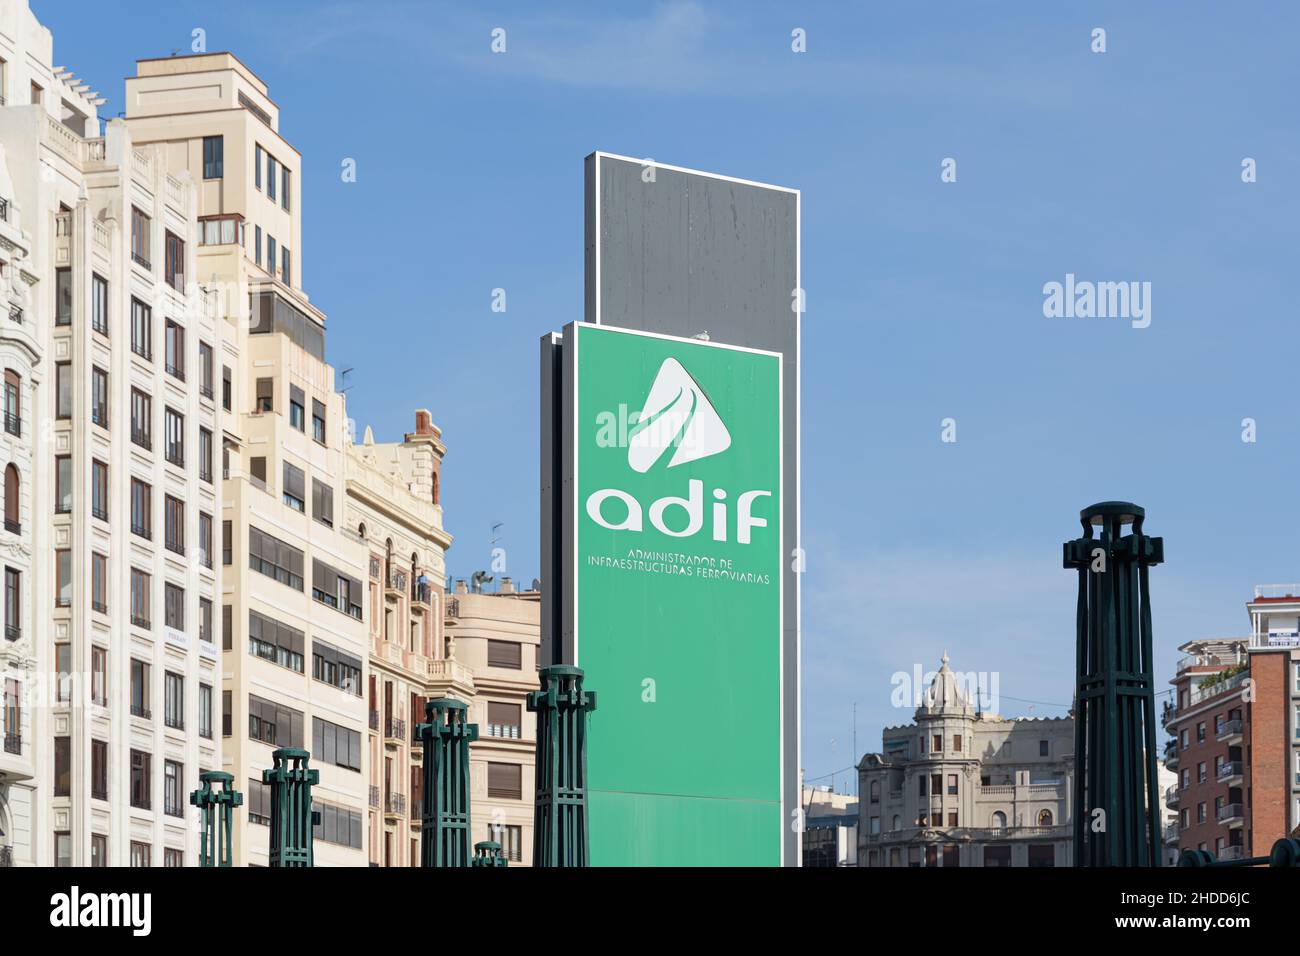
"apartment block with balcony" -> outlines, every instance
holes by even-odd
[[[468,669],[448,656],[443,630],[445,553],[453,538],[444,530],[439,488],[441,464],[446,449],[428,411],[416,411],[415,430],[396,443],[375,443],[372,430],[366,427],[361,444],[348,446],[344,526],[369,548],[367,615],[369,626],[369,673],[367,678],[369,786],[369,862],[378,866],[420,866],[420,829],[423,807],[423,752],[415,730],[424,719],[424,702],[444,696],[467,701],[474,699],[474,681]]]
[[[52,40],[21,0],[7,0],[0,8],[0,30],[8,41],[0,138],[12,187],[11,208],[31,242],[27,273],[37,278],[27,306],[7,318],[36,341],[40,362],[11,404],[15,431],[39,435],[32,457],[14,524],[30,523],[32,563],[19,589],[36,673],[52,675],[23,719],[31,734],[36,793],[32,818],[35,863],[42,865],[183,865],[197,863],[197,839],[186,797],[202,771],[220,766],[220,748],[212,729],[217,676],[211,616],[221,579],[212,559],[213,526],[221,504],[203,437],[216,434],[216,408],[200,395],[206,355],[221,347],[221,332],[205,293],[190,280],[198,230],[195,184],[184,173],[168,171],[159,151],[137,143],[122,120],[110,121],[99,137],[98,96],[52,61]]]
[[[265,865],[268,857],[269,788],[260,782],[274,748],[304,746],[322,777],[313,795],[322,819],[316,830],[316,865],[365,865],[367,807],[365,670],[368,655],[364,589],[369,550],[341,525],[347,436],[344,398],[335,391],[335,370],[324,360],[326,315],[313,305],[302,287],[300,156],[279,134],[279,110],[261,79],[229,52],[140,61],[126,84],[126,121],[135,140],[155,146],[172,175],[189,175],[198,191],[196,269],[217,296],[225,335],[214,361],[221,375],[211,383],[221,407],[223,592],[221,596],[223,765],[246,793],[246,813],[236,815],[234,847],[236,865]]]
[[[475,592],[459,580],[445,603],[447,645],[444,657],[467,669],[473,680],[474,695],[469,704],[469,719],[479,725],[479,739],[471,747],[472,843],[490,839],[499,843],[511,864],[532,865],[536,719],[525,707],[526,695],[539,687],[537,674],[540,637],[540,592],[535,589],[517,592],[511,579],[503,576],[496,593]]]
[[[1250,810],[1251,840],[1258,854],[1266,853],[1275,841],[1285,836],[1300,837],[1300,584],[1258,586],[1247,608],[1252,624],[1249,653],[1253,698],[1247,743],[1248,773],[1251,793]]]
[[[1241,693],[1250,680],[1247,638],[1193,640],[1179,647],[1182,654],[1174,680],[1174,702],[1166,705],[1163,717],[1166,729],[1172,735],[1173,760],[1165,764],[1175,771],[1177,782],[1165,791],[1166,808],[1177,812],[1177,845],[1180,852],[1187,849],[1208,849],[1224,860],[1251,855],[1248,823],[1249,803],[1245,769],[1251,709]]]
[[[915,723],[884,729],[882,753],[866,754],[859,763],[859,813],[857,865],[870,867],[1069,866],[1072,858],[1073,718],[1007,719],[975,709],[961,679],[950,670],[946,654],[915,712]]]

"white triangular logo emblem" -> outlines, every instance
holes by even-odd
[[[670,357],[664,360],[656,376],[629,440],[628,463],[635,472],[645,473],[656,463],[669,447],[675,451],[667,464],[671,467],[717,454],[727,449],[731,443],[730,433],[700,386],[676,359]]]

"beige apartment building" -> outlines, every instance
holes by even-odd
[[[915,712],[915,723],[884,729],[882,753],[866,754],[859,763],[859,816],[857,865],[870,867],[1037,866],[1071,866],[1072,844],[1073,718],[1006,719],[973,706],[968,692],[973,683],[950,671],[946,654]]]
[[[220,765],[213,720],[218,674],[212,621],[222,580],[213,559],[214,523],[222,502],[214,471],[217,412],[213,398],[214,364],[225,333],[194,278],[198,228],[196,183],[182,170],[169,168],[161,151],[139,143],[122,120],[110,121],[100,138],[97,94],[52,61],[53,39],[21,0],[2,0],[0,15],[0,144],[5,155],[0,185],[8,260],[1,283],[11,300],[3,318],[5,370],[6,761],[0,783],[0,821],[14,862],[42,865],[183,865],[196,863],[196,836],[186,798],[201,771]]]
[[[304,747],[321,775],[313,799],[323,818],[316,831],[316,865],[364,865],[367,858],[365,823],[367,809],[365,661],[368,654],[365,612],[369,549],[341,520],[347,439],[344,400],[335,390],[335,371],[324,359],[325,315],[311,303],[302,286],[300,155],[279,133],[279,111],[263,82],[231,53],[215,53],[138,61],[136,75],[126,80],[126,123],[135,142],[150,144],[170,174],[192,179],[199,193],[195,274],[219,296],[221,340],[222,546],[222,765],[246,792],[245,811],[236,815],[235,865],[266,865],[268,854],[269,790],[260,780],[278,746]]]

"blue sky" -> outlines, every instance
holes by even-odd
[[[1300,578],[1290,539],[1300,517],[1294,265],[1300,145],[1294,120],[1296,7],[1292,4],[1000,4],[660,3],[629,5],[367,2],[130,2],[101,17],[96,4],[31,0],[55,36],[55,57],[103,91],[115,116],[134,58],[188,51],[193,28],[205,28],[209,50],[232,49],[265,79],[282,111],[282,133],[303,152],[304,285],[329,316],[328,357],[350,373],[349,414],[389,441],[411,426],[414,407],[431,408],[449,446],[443,485],[455,575],[488,565],[489,529],[498,521],[513,577],[537,575],[536,339],[580,315],[582,304],[582,158],[595,148],[800,188],[803,194],[804,356],[804,764],[811,779],[850,765],[855,701],[859,752],[879,747],[881,727],[911,719],[890,705],[890,676],[950,653],[955,670],[997,673],[1004,714],[1061,715],[1072,694],[1074,577],[1060,568],[1060,542],[1075,535],[1080,506],[1116,497],[1145,505],[1149,532],[1165,536],[1168,564],[1152,573],[1157,645],[1169,675],[1183,640],[1245,633],[1252,585]],[[1069,273],[1086,280],[1151,282],[1151,327],[1137,330],[1121,319],[1044,319],[1042,286]],[[489,53],[491,28],[507,29],[507,54]],[[494,287],[507,289],[508,312],[489,311]],[[790,52],[793,28],[806,29],[808,53]],[[340,182],[340,162],[357,160],[358,182]],[[957,182],[939,181],[944,157],[957,159]],[[1258,182],[1241,182],[1242,158],[1257,160]],[[1106,53],[1090,52],[1092,28],[1106,29]],[[944,417],[956,419],[957,442],[939,441]],[[1258,441],[1240,440],[1244,417],[1257,420]]]

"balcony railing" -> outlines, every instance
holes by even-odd
[[[1169,786],[1165,792],[1165,804],[1168,809],[1174,810],[1178,809],[1180,801],[1177,786]]]
[[[4,518],[4,527],[6,531],[15,534],[21,534],[21,522],[8,518]]]
[[[1236,776],[1241,776],[1243,772],[1243,763],[1236,761],[1224,762],[1219,767],[1216,775],[1219,782]]]
[[[21,627],[18,625],[6,624],[4,629],[5,639],[12,642],[21,639]]]
[[[1224,722],[1217,732],[1217,737],[1221,739],[1229,737],[1242,735],[1243,729],[1243,721],[1240,719],[1233,719]]]
[[[390,573],[388,581],[388,587],[392,590],[404,593],[406,589],[407,579],[405,572],[399,571],[394,571]]]
[[[1217,860],[1222,861],[1239,860],[1244,858],[1244,847],[1239,844],[1234,845],[1226,845],[1217,855]]]
[[[21,417],[5,411],[4,416],[4,427],[6,432],[16,437],[21,437],[22,427],[22,422]]]
[[[369,728],[378,732],[380,724],[380,716],[378,712],[372,710],[369,714]]]
[[[910,827],[865,836],[868,841],[891,842],[915,841],[924,835],[927,840],[932,839],[937,843],[965,839],[1017,840],[1022,839],[1064,839],[1070,837],[1073,831],[1071,826],[1019,826],[999,828],[985,827]]]
[[[147,707],[136,704],[132,704],[130,709],[132,716],[140,717],[146,719],[151,719],[151,710]]]
[[[385,720],[385,737],[400,740],[405,739],[405,723],[403,719],[390,717]]]
[[[400,816],[405,814],[406,810],[406,804],[405,795],[398,793],[387,794],[385,801],[385,813]]]
[[[1275,584],[1257,585],[1254,589],[1255,599],[1270,599],[1295,598],[1300,602],[1300,584],[1293,583],[1291,584]]]
[[[0,868],[9,868],[13,867],[12,847],[5,846],[0,848]]]
[[[369,788],[369,805],[373,808],[378,809],[380,805],[380,788],[376,785],[371,785]]]
[[[1226,805],[1218,809],[1217,816],[1218,822],[1223,823],[1235,819],[1243,818],[1243,805],[1239,803],[1234,803]]]
[[[16,734],[4,733],[4,750],[8,753],[17,755],[21,755],[21,747],[22,739],[20,734]]]
[[[412,600],[416,603],[426,605],[431,604],[431,587],[427,584],[419,584],[418,582],[413,584],[412,589]]]

